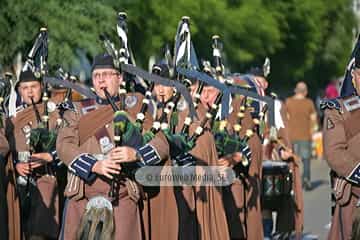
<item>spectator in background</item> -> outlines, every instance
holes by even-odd
[[[325,98],[327,99],[331,99],[339,97],[338,84],[338,80],[339,79],[335,78],[333,79],[332,79],[326,87],[325,92]]]
[[[295,153],[301,157],[303,162],[303,172],[302,179],[305,190],[311,190],[311,170],[310,160],[312,153],[312,135],[313,129],[317,127],[316,120],[316,112],[314,104],[312,100],[306,97],[308,93],[307,86],[304,82],[298,82],[295,89],[295,95],[286,99],[286,107],[288,111],[289,123],[289,128],[290,138],[292,142]]]

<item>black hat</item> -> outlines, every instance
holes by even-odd
[[[159,75],[160,76],[165,78],[169,78],[170,76],[169,68],[167,64],[159,63],[155,64],[154,64],[152,68],[152,73],[155,74]]]
[[[360,50],[358,47],[355,52],[355,68],[360,68]]]
[[[22,71],[20,74],[19,78],[19,82],[23,82],[38,81],[40,82],[40,79],[35,77],[34,73],[30,70],[25,70],[27,71]]]
[[[15,85],[15,89],[17,89],[18,88],[20,83],[25,82],[37,81],[41,83],[41,79],[40,78],[36,78],[34,74],[31,70],[26,70],[21,72],[20,71],[19,79],[16,83]]]
[[[360,50],[359,52],[360,44],[360,34],[359,36],[353,50],[351,54],[350,59],[347,65],[345,76],[343,80],[340,85],[340,96],[342,97],[346,97],[352,95],[356,91],[353,84],[353,78],[352,73],[353,69],[358,68],[360,67]]]
[[[92,67],[92,71],[94,71],[96,69],[111,68],[116,69],[115,64],[114,66],[114,62],[113,57],[107,54],[100,54],[96,56],[95,57],[93,61]]]

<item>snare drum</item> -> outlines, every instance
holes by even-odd
[[[262,185],[262,194],[261,198],[262,202],[262,206],[264,209],[275,210],[281,208],[283,201],[289,199],[293,195],[292,186],[292,174],[287,163],[282,161],[275,161],[265,160],[263,162]]]

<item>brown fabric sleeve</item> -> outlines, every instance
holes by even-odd
[[[215,141],[212,135],[209,131],[206,131],[197,139],[195,147],[188,152],[197,159],[197,161],[196,165],[200,165],[207,166],[217,165],[217,157]]]
[[[84,152],[79,145],[79,126],[78,126],[80,115],[72,111],[66,111],[64,114],[64,120],[69,124],[66,127],[59,129],[58,134],[56,148],[59,157],[67,166],[78,156]]]
[[[344,121],[338,110],[334,110],[326,109],[324,119],[323,139],[325,159],[326,159],[331,169],[335,171],[339,176],[347,177],[359,163],[359,159],[356,159],[355,156],[350,153],[348,149],[348,145],[344,125]]]
[[[162,131],[159,131],[155,136],[148,144],[155,148],[160,157],[161,160],[165,160],[169,158],[169,151],[170,151],[168,142],[165,136]]]

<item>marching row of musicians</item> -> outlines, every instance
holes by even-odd
[[[247,75],[233,75],[230,79],[224,77],[218,36],[213,36],[214,69],[205,62],[202,74],[191,39],[188,17],[183,17],[179,23],[175,41],[174,58],[166,51],[165,62],[154,65],[152,75],[133,65],[133,57],[128,44],[125,13],[119,13],[116,30],[122,46],[118,50],[106,36],[100,36],[107,53],[95,56],[92,67],[92,79],[93,91],[79,86],[62,73],[57,78],[47,78],[48,35],[46,28],[41,28],[15,86],[6,88],[6,83],[0,80],[0,214],[0,239],[135,239],[157,240],[168,239],[255,239],[271,238],[274,227],[272,215],[277,212],[275,231],[281,239],[289,239],[291,234],[300,240],[303,227],[303,205],[299,157],[293,154],[288,135],[288,115],[281,101],[276,99],[269,102],[266,96],[268,63],[261,69],[254,69]],[[341,91],[341,98],[323,101],[324,119],[324,152],[330,167],[334,191],[335,208],[328,239],[358,239],[360,235],[359,187],[360,183],[359,144],[360,40],[358,40],[349,63]],[[195,166],[196,174],[200,166],[215,166],[233,168],[236,178],[228,186],[144,186],[134,177],[135,173],[153,166],[164,167],[175,166],[185,172]],[[134,75],[149,81],[146,91],[128,91],[135,79]],[[49,84],[67,87],[66,94],[60,97],[53,91],[49,93]],[[72,97],[75,91],[87,98],[77,100]],[[142,84],[135,80],[135,90]]]
[[[122,88],[124,80],[123,75],[114,64],[114,59],[105,53],[95,57],[92,67],[92,82],[97,98],[75,101],[57,102],[56,107],[52,107],[52,99],[44,99],[42,92],[44,85],[30,70],[22,72],[16,88],[22,101],[15,116],[4,119],[0,137],[0,150],[3,157],[1,192],[2,199],[0,219],[2,239],[135,239],[264,239],[264,233],[269,237],[273,229],[272,212],[277,211],[276,231],[288,237],[294,232],[300,237],[303,225],[303,209],[301,183],[299,175],[299,159],[292,152],[288,138],[286,112],[280,101],[276,100],[279,106],[276,110],[281,112],[282,124],[274,135],[266,125],[265,109],[256,110],[254,102],[245,96],[233,96],[230,102],[229,115],[225,120],[220,120],[219,97],[222,93],[216,88],[198,81],[192,81],[190,87],[196,108],[197,118],[190,119],[187,105],[170,106],[177,92],[171,87],[153,84],[144,95],[137,93],[128,93]],[[233,168],[237,177],[231,185],[220,187],[211,186],[145,187],[138,183],[130,170],[150,166],[224,166]],[[196,141],[184,152],[172,151],[165,129],[172,129],[173,133],[185,133]],[[243,79],[234,79],[240,86],[254,85],[264,93],[268,84],[262,73]],[[167,64],[156,64],[153,68],[154,74],[169,78],[169,70]],[[246,140],[244,145],[236,147],[237,151],[230,154],[223,142],[231,143],[236,138]],[[46,122],[53,134],[43,135],[40,130],[33,132]],[[46,107],[48,112],[48,119],[43,119],[40,115]],[[263,166],[263,160],[279,160],[276,165],[269,161]],[[50,149],[48,145],[56,140],[56,147]],[[144,141],[145,134],[152,136]],[[123,134],[118,137],[117,128]]]

